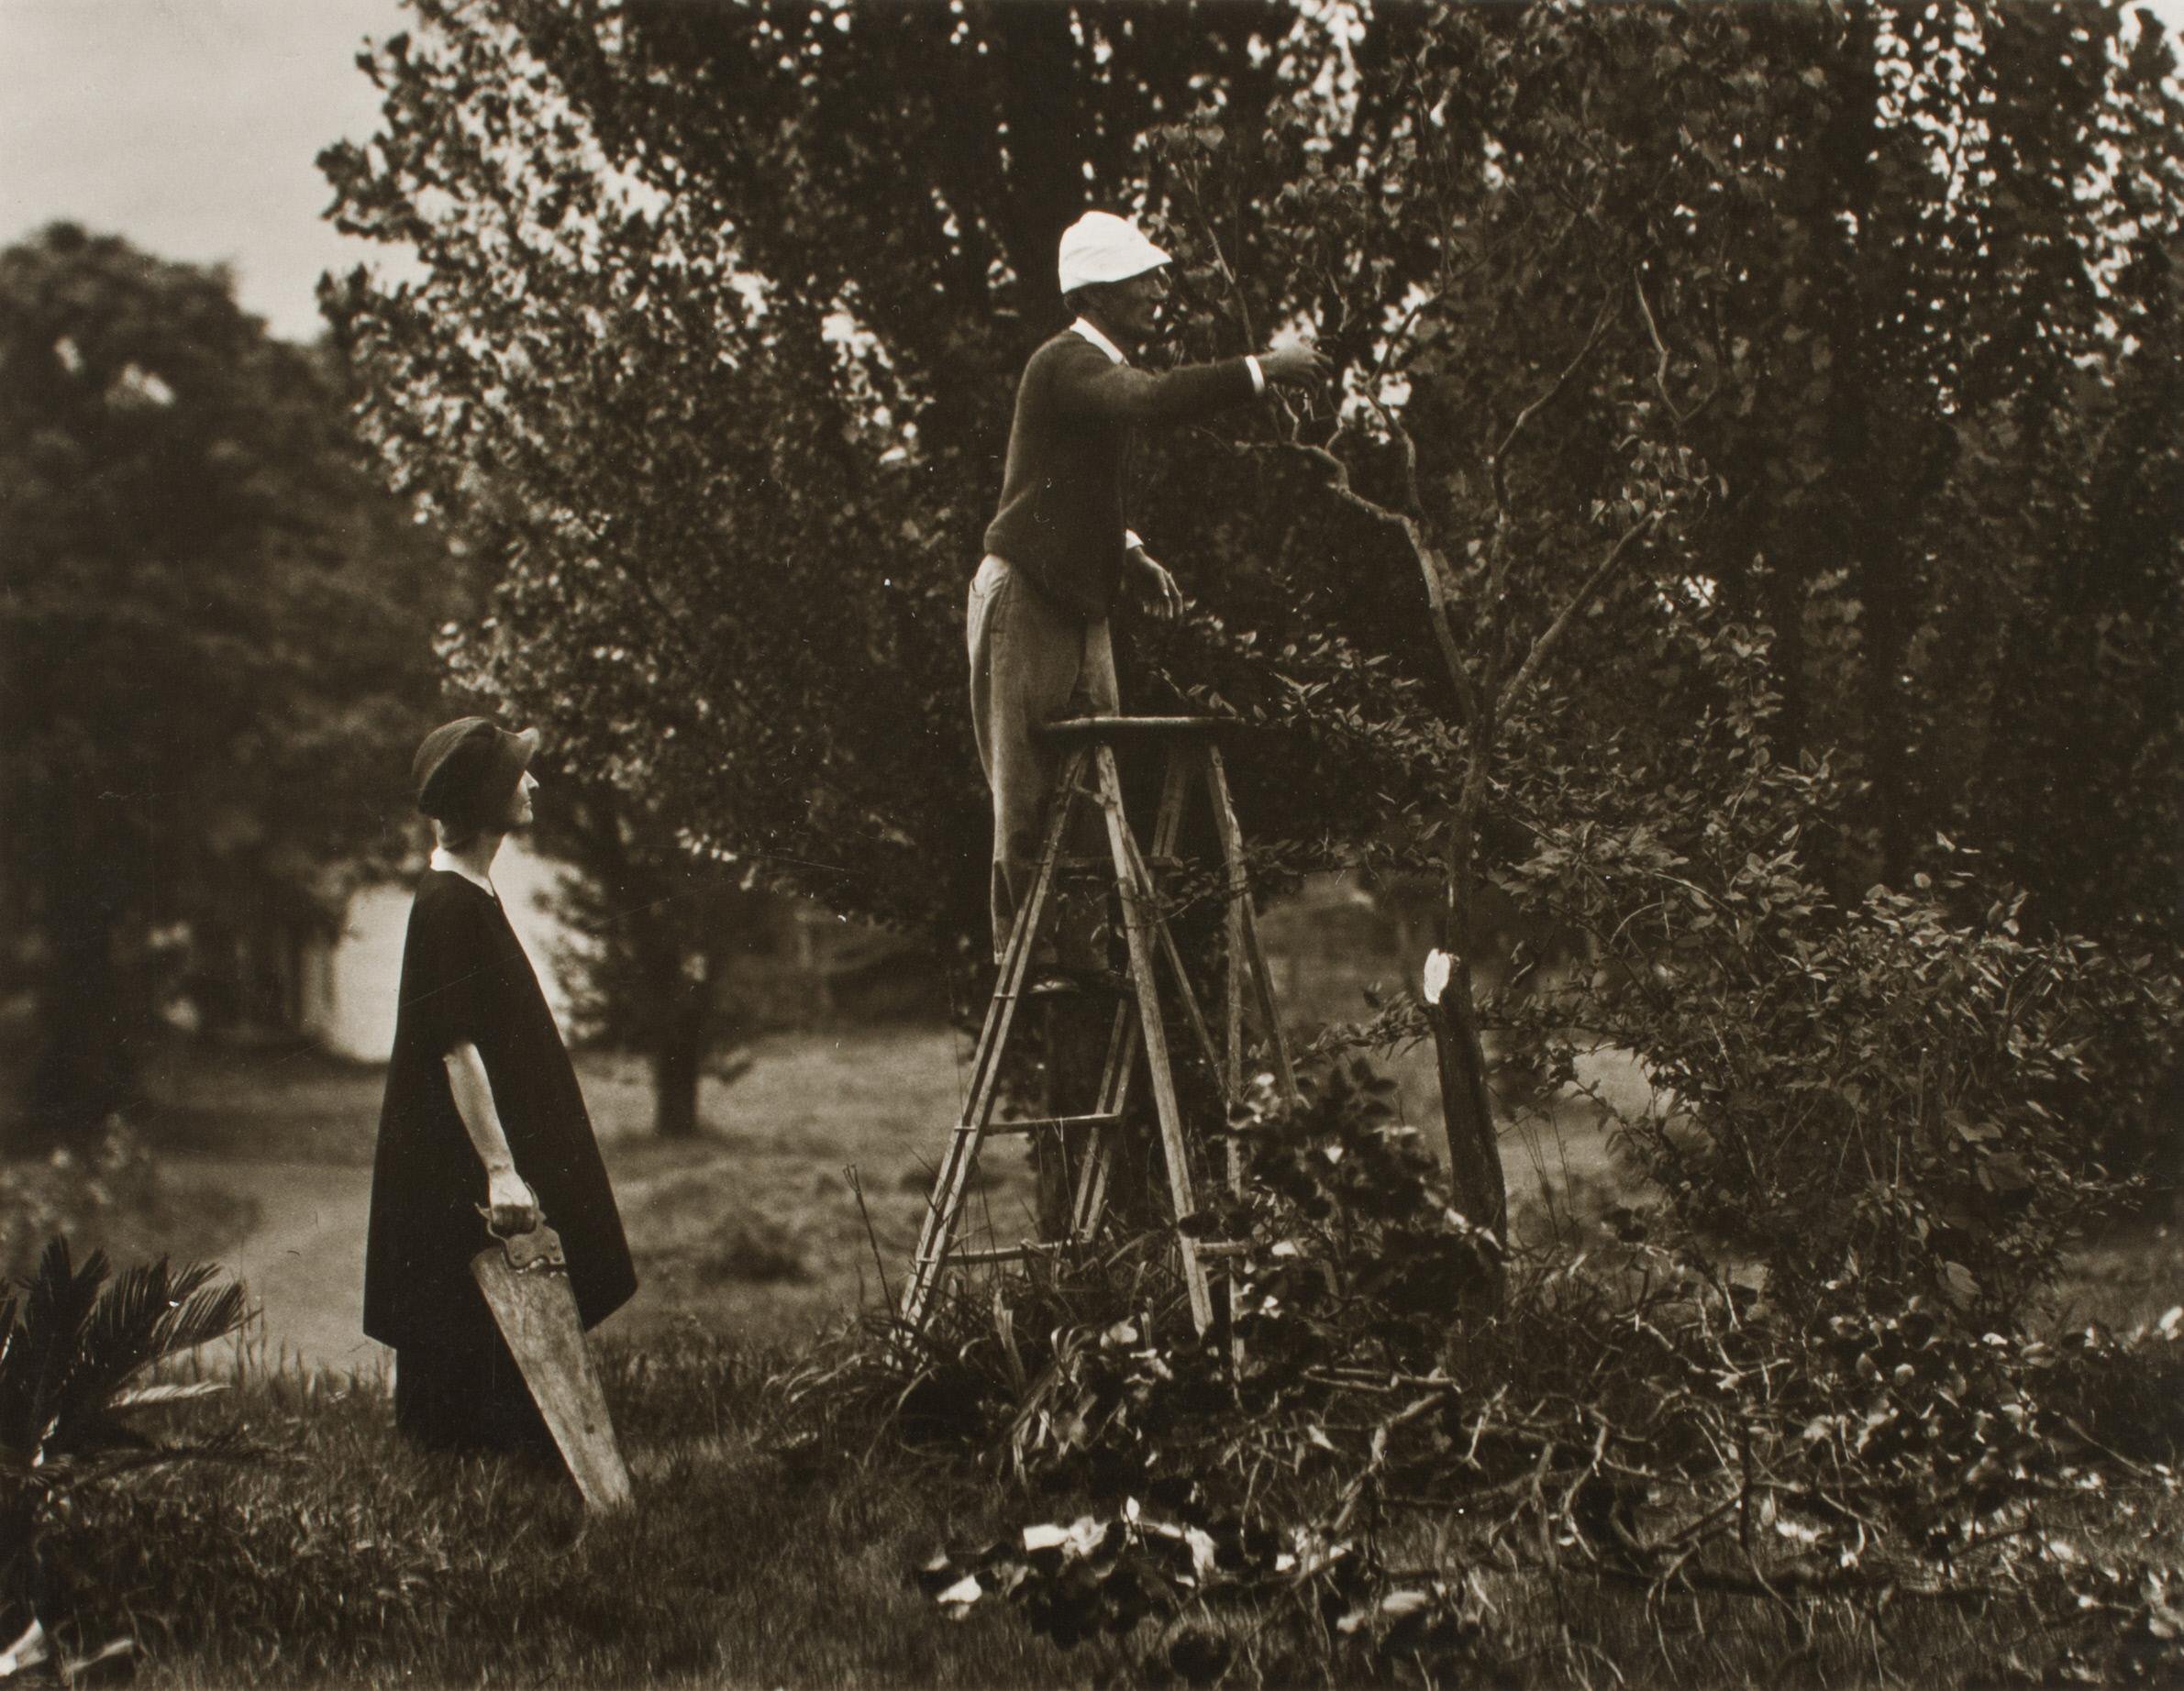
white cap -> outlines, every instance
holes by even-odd
[[[1066,294],[1083,285],[1125,281],[1171,262],[1170,255],[1149,241],[1131,221],[1106,212],[1088,212],[1064,231],[1059,243],[1059,291]]]

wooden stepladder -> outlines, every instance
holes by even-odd
[[[1251,901],[1242,845],[1217,735],[1235,724],[1221,718],[1103,716],[1059,720],[1045,731],[1065,752],[1032,885],[1011,930],[974,1055],[964,1109],[948,1139],[900,1306],[900,1320],[913,1330],[922,1325],[941,1277],[952,1267],[1015,1261],[1092,1243],[1105,1217],[1109,1181],[1140,1055],[1150,1085],[1173,1214],[1180,1223],[1196,1210],[1187,1140],[1178,1103],[1159,985],[1162,961],[1198,1047],[1227,1103],[1239,1097],[1244,1078],[1246,995],[1257,998],[1275,1078],[1285,1098],[1295,1100],[1295,1080]],[[1113,887],[1118,895],[1128,958],[1128,980],[1117,997],[1095,1109],[1084,1114],[995,1122],[1000,1075],[1039,939],[1054,920],[1071,823],[1084,804],[1095,805],[1103,819]],[[1067,1239],[987,1249],[958,1249],[957,1234],[979,1153],[989,1135],[1041,1133],[1092,1134],[1090,1154],[1080,1158]],[[1157,871],[1170,869],[1193,776],[1206,793],[1222,858],[1226,931],[1223,1040],[1217,1045],[1168,923]],[[1166,764],[1149,856],[1140,848],[1125,811],[1116,748],[1125,742],[1166,747]],[[1193,1321],[1202,1332],[1215,1320],[1205,1260],[1222,1253],[1182,1230],[1177,1236]]]

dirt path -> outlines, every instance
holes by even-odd
[[[261,1225],[221,1254],[221,1260],[246,1288],[261,1316],[245,1341],[245,1352],[272,1366],[286,1363],[338,1372],[374,1371],[389,1354],[360,1332],[363,1245],[371,1178],[370,1168],[317,1163],[251,1161],[196,1157],[174,1160],[162,1169],[162,1178],[179,1204],[194,1190],[218,1192],[256,1201]]]
[[[258,1226],[217,1254],[218,1259],[246,1288],[258,1316],[241,1343],[216,1347],[220,1365],[232,1367],[240,1356],[273,1368],[371,1374],[384,1369],[393,1354],[361,1333],[363,1260],[371,1180],[370,1168],[313,1162],[278,1162],[196,1157],[169,1163],[161,1175],[175,1203],[186,1207],[193,1191],[252,1201],[261,1219]],[[624,1208],[643,1202],[660,1177],[639,1176],[615,1182]]]

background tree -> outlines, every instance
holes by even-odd
[[[1680,790],[1680,814],[1651,815],[1648,781],[1693,773],[1678,743],[1725,709],[1717,644],[1735,624],[1768,626],[1756,757],[1834,757],[1838,773],[1797,857],[1838,900],[1935,868],[1938,828],[1992,842],[1998,817],[1973,776],[2010,700],[2005,631],[2052,613],[2035,560],[2085,544],[2051,472],[2091,437],[2070,421],[2090,364],[2113,363],[2112,271],[2175,238],[2178,127],[2156,40],[2122,51],[2117,14],[1964,6],[1921,12],[1446,9],[1398,51],[1365,62],[1353,97],[1304,91],[1249,137],[1207,116],[1163,134],[1170,204],[1210,265],[1205,301],[1243,326],[1303,319],[1351,351],[1350,397],[1334,416],[1296,420],[1274,448],[1314,468],[1380,536],[1346,548],[1351,558],[1407,562],[1432,643],[1412,639],[1407,659],[1446,703],[1421,724],[1364,706],[1383,730],[1449,735],[1404,799],[1443,853],[1453,978],[1432,1009],[1459,1192],[1477,1214],[1499,1212],[1493,1127],[1466,963],[1480,873],[1525,854],[1484,850],[1490,821],[1514,842],[1620,815],[1657,845],[1694,839],[1730,770]],[[2103,674],[2079,695],[2123,736],[2149,713],[2143,681]],[[1329,673],[1264,699],[1311,733],[1344,684]],[[2119,145],[2155,187],[2101,193]],[[2105,785],[2125,789],[2143,767],[2112,740]],[[2169,558],[2119,525],[2117,540],[2173,580]],[[2137,832],[2142,872],[2175,862]],[[1309,562],[1286,569],[1299,598],[1319,584]],[[1623,934],[1631,912],[1595,912]]]
[[[2064,557],[2106,514],[2057,495],[2130,414],[2116,396],[2162,380],[2117,334],[2120,276],[2153,324],[2176,215],[2178,113],[2151,31],[2127,54],[2115,8],[1430,8],[1296,15],[1246,7],[715,8],[420,3],[426,39],[396,39],[369,61],[387,94],[382,135],[327,157],[345,227],[420,248],[427,280],[394,290],[355,277],[330,302],[372,379],[367,421],[398,472],[504,567],[494,622],[464,647],[488,685],[563,714],[629,790],[657,793],[691,832],[857,912],[975,934],[985,819],[960,711],[961,592],[989,508],[1014,370],[1059,317],[1044,293],[1050,228],[1087,203],[1137,208],[1175,230],[1195,312],[1184,351],[1235,351],[1285,325],[1310,327],[1346,367],[1338,401],[1159,456],[1147,531],[1218,602],[1170,636],[1135,630],[1125,689],[1140,706],[1184,697],[1243,711],[1270,731],[1239,774],[1245,823],[1269,871],[1341,861],[1437,868],[1454,986],[1434,1008],[1461,1202],[1498,1213],[1497,1126],[1476,1035],[1491,1018],[1564,1066],[1574,1022],[1653,1061],[1721,1152],[1694,1176],[1664,1140],[1656,1167],[1680,1190],[1763,1191],[1747,1214],[1783,1237],[1783,1204],[1830,1201],[1810,1157],[1988,1111],[2025,1130],[2064,1105],[2122,1122],[2172,986],[2173,934],[2145,954],[2151,974],[2070,976],[2116,1067],[2057,1024],[2063,1061],[2021,1088],[1983,1066],[1953,1102],[1896,1085],[1926,1022],[1878,1031],[2025,914],[1989,861],[2005,835],[1980,768],[2000,739],[2010,640],[2041,625]],[[1601,989],[1521,1016],[1467,980],[1478,885],[1491,875],[1532,910],[1570,912],[1613,945]],[[1861,1034],[1768,1069],[1797,1022],[1774,1013],[1824,958],[1861,978]],[[2144,681],[2085,690],[2091,716],[2123,725],[2168,707]],[[2128,727],[2102,730],[2103,791],[2129,787]],[[2012,970],[2068,969],[2048,926]],[[1753,1037],[1704,1057],[1706,1027],[1735,1015]],[[2015,834],[2012,868],[2061,863]],[[1377,1031],[1415,1035],[1430,1020],[1399,1011]],[[1887,1062],[1890,1084],[1861,1090],[1857,1065]]]
[[[280,915],[336,912],[356,865],[391,843],[382,800],[400,788],[400,755],[436,690],[429,636],[442,597],[435,553],[366,473],[344,417],[340,373],[316,352],[275,341],[236,305],[223,272],[158,260],[122,241],[60,224],[0,255],[0,546],[8,560],[0,636],[0,850],[10,912],[24,937],[39,1022],[28,1119],[37,1132],[68,1133],[97,1122],[131,1098],[135,1054],[152,1013],[154,936]]]
[[[371,149],[336,148],[324,157],[345,227],[419,249],[427,280],[392,291],[352,276],[327,298],[342,333],[374,373],[364,420],[397,478],[504,567],[493,621],[470,634],[459,660],[479,680],[582,740],[625,787],[658,786],[699,838],[745,855],[837,907],[968,937],[984,903],[986,810],[962,702],[961,598],[985,522],[1020,359],[1050,328],[1054,234],[1090,202],[1123,199],[1137,131],[1183,103],[1208,61],[1263,90],[1275,72],[1250,43],[1292,23],[1279,7],[1147,6],[1115,17],[1119,56],[1053,7],[974,6],[960,19],[930,8],[583,11],[527,5],[453,7],[425,0],[420,36],[392,39],[367,66],[386,91],[386,129]],[[795,182],[801,211],[782,218],[782,182]],[[892,113],[884,148],[870,122]]]
[[[752,1060],[739,1049],[752,1033],[759,1011],[748,969],[737,971],[737,960],[780,955],[792,916],[787,901],[751,885],[751,871],[721,865],[686,848],[655,806],[601,783],[574,783],[564,774],[543,799],[534,838],[539,849],[577,870],[552,901],[555,914],[579,937],[558,955],[555,965],[574,989],[572,1008],[580,1036],[647,1055],[652,1076],[655,1131],[664,1138],[687,1138],[700,1132],[700,1082],[708,1071],[731,1079],[748,1070]]]

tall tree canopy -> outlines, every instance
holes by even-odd
[[[846,909],[975,934],[985,826],[962,711],[961,595],[994,494],[1015,369],[1059,319],[1048,278],[1054,230],[1088,204],[1140,211],[1184,254],[1187,351],[1237,351],[1284,326],[1313,331],[1344,366],[1338,395],[1149,455],[1155,508],[1141,526],[1208,602],[1175,634],[1135,631],[1134,698],[1214,700],[1268,723],[1238,791],[1269,861],[1437,864],[1457,967],[1434,1017],[1466,1207],[1499,1203],[1478,1011],[1463,965],[1480,878],[1580,917],[1623,949],[1588,1001],[1553,1006],[1655,1060],[1719,1149],[1695,1176],[1690,1138],[1657,1147],[1678,1188],[1820,1202],[1827,1147],[1992,1117],[2034,1141],[2067,1095],[2111,1126],[2128,1116],[2176,953],[2175,911],[2088,895],[2052,793],[2098,794],[2123,809],[2134,887],[2172,886],[2177,539],[2145,518],[2175,492],[2175,448],[2147,430],[2173,383],[2180,126],[2166,43],[2112,6],[1730,7],[842,6],[415,0],[422,29],[366,57],[386,96],[382,134],[326,156],[344,227],[419,249],[425,280],[392,288],[352,276],[327,302],[371,381],[365,421],[398,475],[503,569],[495,620],[465,638],[462,661],[678,815],[692,839],[751,857]],[[2153,972],[2071,979],[2073,1000],[2132,1056],[2110,1072],[2059,1022],[2060,1061],[2009,1073],[1968,1052],[1955,1099],[1855,1078],[1941,1038],[1931,968],[1990,969],[2025,925],[2092,927]],[[1794,994],[1837,977],[1862,981],[1873,1044],[1804,1038],[1821,1011]],[[1755,1200],[1743,1224],[1820,1264],[1854,1224],[1805,1234]],[[2077,685],[2069,730],[2023,687],[2037,666]],[[1703,1043],[1720,1015],[1742,1018],[1739,1048]]]
[[[340,376],[318,352],[276,341],[237,306],[223,272],[160,260],[121,241],[59,224],[0,255],[0,551],[6,558],[0,630],[0,844],[8,908],[39,1008],[39,1046],[31,1080],[33,1117],[50,1131],[72,1131],[127,1101],[154,984],[153,939],[261,917],[301,920],[338,905],[344,867],[392,843],[384,801],[401,790],[401,757],[438,686],[431,643],[445,569],[366,469],[346,418]]]

